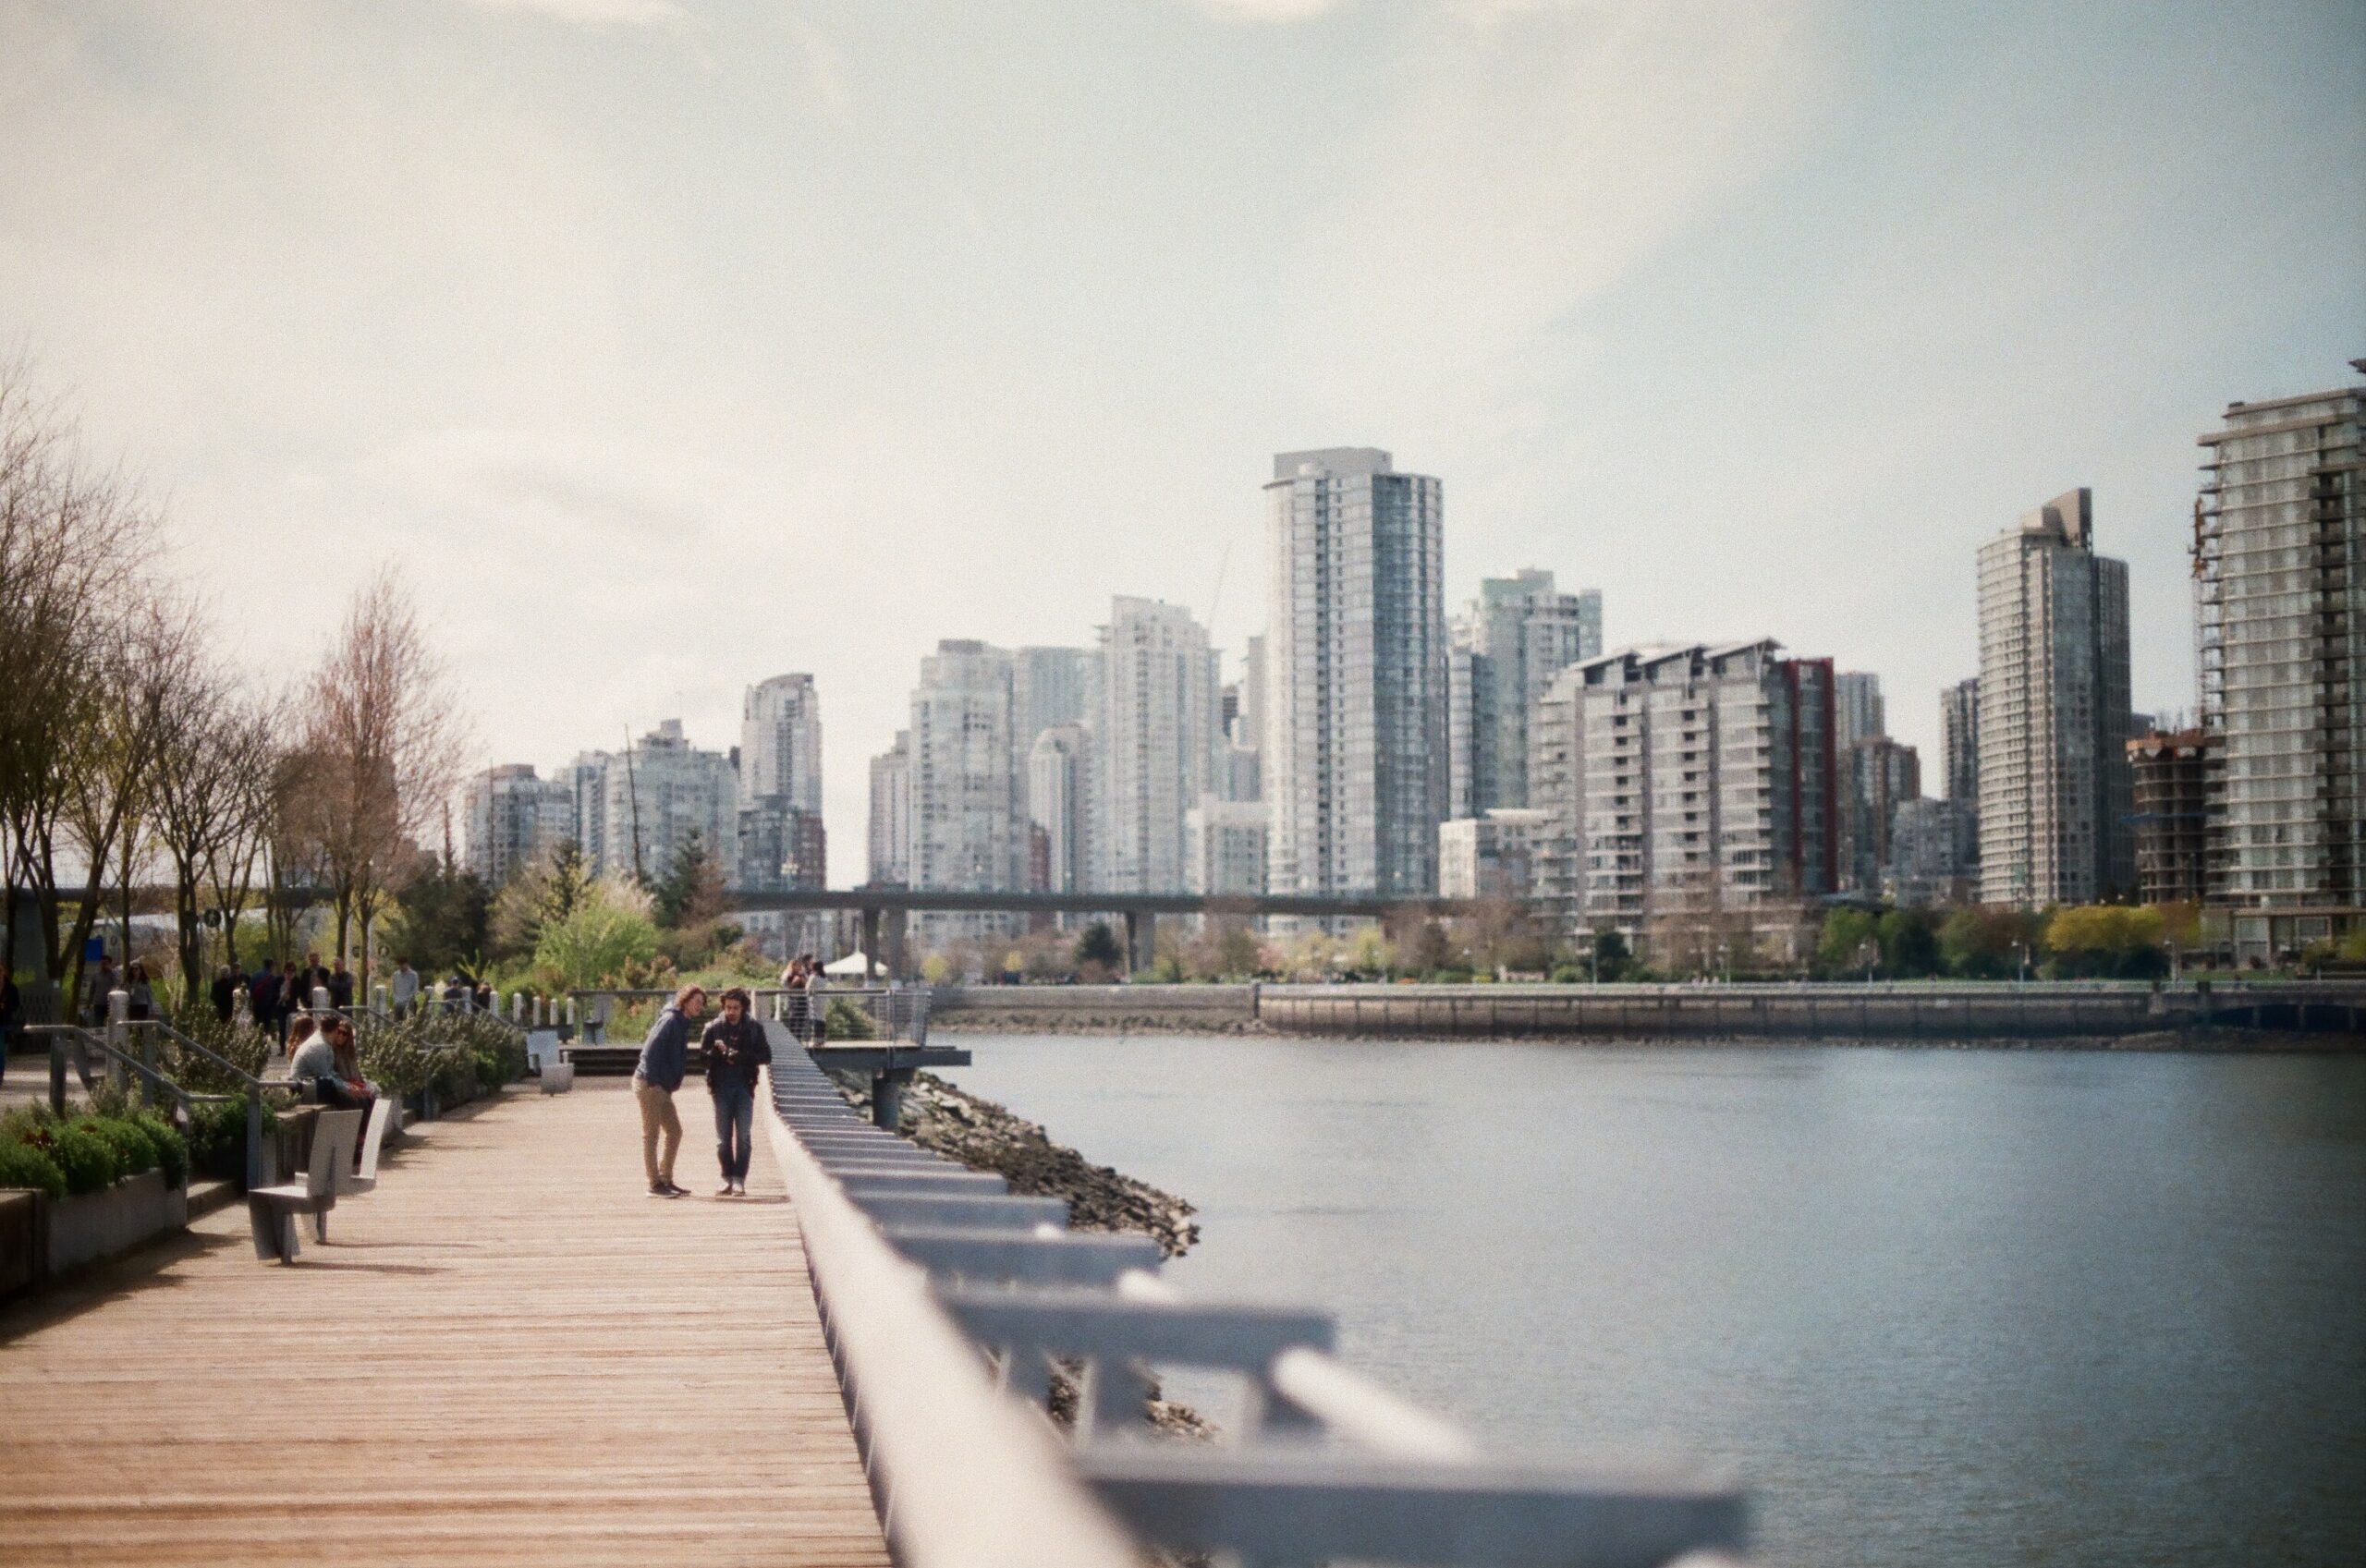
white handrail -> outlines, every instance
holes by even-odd
[[[1075,1475],[1049,1426],[995,1392],[980,1353],[933,1302],[924,1270],[898,1257],[782,1121],[768,1092],[761,1112],[800,1225],[811,1274],[891,1550],[906,1568],[1136,1568],[1139,1550]]]

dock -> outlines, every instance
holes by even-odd
[[[0,1312],[0,1538],[10,1568],[72,1562],[171,1564],[377,1563],[776,1564],[884,1568],[889,1561],[818,1320],[797,1217],[762,1136],[744,1200],[707,1197],[718,1178],[704,1094],[691,1084],[679,1098],[686,1136],[676,1177],[699,1196],[665,1201],[644,1196],[636,1106],[626,1085],[610,1080],[551,1098],[516,1090],[436,1124],[388,1158],[378,1191],[337,1204],[329,1237],[287,1268],[257,1261],[240,1204],[199,1219],[186,1236]]]

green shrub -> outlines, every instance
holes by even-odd
[[[874,1034],[873,1022],[870,1015],[846,998],[836,998],[828,1003],[825,1012],[828,1037],[834,1040],[857,1040],[872,1039]]]
[[[93,1115],[80,1118],[68,1124],[83,1128],[105,1143],[113,1155],[116,1178],[132,1175],[158,1167],[158,1152],[144,1128],[127,1116]]]
[[[66,1175],[46,1149],[20,1142],[0,1141],[0,1189],[27,1188],[46,1192],[53,1199],[61,1199],[68,1194]]]
[[[68,1122],[59,1124],[48,1133],[48,1151],[63,1173],[68,1194],[79,1196],[102,1191],[113,1185],[120,1173],[113,1146],[86,1122]]]
[[[184,1136],[158,1112],[151,1112],[140,1114],[136,1123],[148,1136],[155,1152],[157,1163],[169,1187],[178,1188],[186,1185],[189,1168],[189,1148]]]
[[[243,1100],[198,1104],[192,1110],[188,1144],[188,1161],[191,1167],[206,1174],[223,1179],[242,1180],[245,1173],[246,1106]],[[266,1103],[263,1113],[264,1134],[268,1137],[276,1130],[278,1118],[272,1104]]]

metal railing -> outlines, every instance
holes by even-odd
[[[824,1038],[838,1044],[857,1040],[926,1045],[931,991],[925,986],[891,985],[884,987],[854,987],[807,991],[772,986],[743,987],[750,995],[757,1016],[787,1026],[799,1044],[811,1046]],[[593,989],[571,991],[565,998],[568,1021],[596,1018],[603,1024],[621,1005],[671,1001],[675,991],[652,989]],[[831,1014],[842,1005],[860,1018],[863,1034],[854,1035],[829,1022]],[[710,993],[709,1016],[716,1010]]]
[[[980,1563],[1134,1564],[1141,1545],[1231,1554],[1251,1567],[1349,1558],[1466,1565],[1590,1564],[1616,1568],[1706,1562],[1742,1548],[1747,1501],[1732,1486],[1681,1472],[1593,1468],[1492,1456],[1460,1428],[1401,1399],[1331,1357],[1335,1329],[1328,1315],[1251,1304],[1190,1304],[1155,1275],[1160,1250],[1147,1236],[1067,1231],[1062,1201],[1010,1195],[1003,1177],[975,1173],[866,1124],[805,1053],[775,1048],[767,1129],[799,1217],[823,1326],[891,1553],[909,1568],[970,1568]],[[1151,1367],[1204,1367],[1239,1379],[1247,1392],[1245,1428],[1230,1444],[1147,1441]],[[1055,1374],[1076,1376],[1074,1435],[1064,1443],[1043,1412]]]
[[[188,1117],[198,1104],[226,1103],[243,1098],[246,1107],[245,1173],[248,1189],[266,1185],[271,1177],[263,1137],[263,1092],[294,1088],[291,1083],[262,1079],[160,1019],[128,1019],[128,994],[118,990],[109,994],[109,1020],[103,1032],[74,1025],[29,1025],[27,1032],[49,1037],[51,1105],[54,1114],[65,1114],[69,1045],[100,1051],[120,1081],[124,1074],[136,1074],[174,1099]],[[177,1048],[202,1058],[241,1084],[241,1096],[190,1091],[171,1079],[158,1065],[158,1040],[170,1039]],[[93,1088],[84,1055],[72,1062],[87,1093]],[[141,1044],[138,1051],[130,1048],[135,1033]]]

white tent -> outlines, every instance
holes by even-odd
[[[858,951],[823,966],[823,974],[832,977],[867,978],[871,970],[870,961],[865,954]]]

